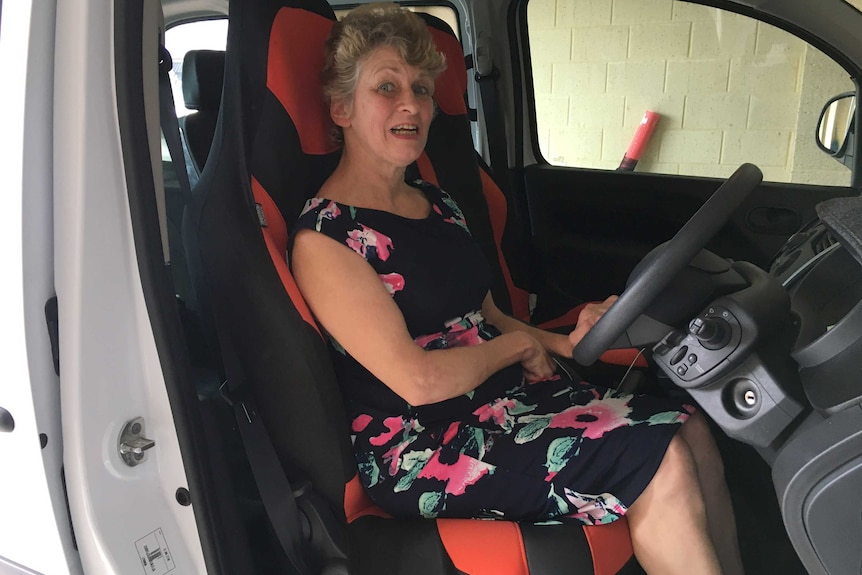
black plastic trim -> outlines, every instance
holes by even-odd
[[[51,347],[53,365],[56,375],[60,376],[60,360],[59,339],[58,300],[56,296],[53,296],[46,301],[44,308],[49,339]]]
[[[859,328],[862,323],[862,301],[830,330],[813,342],[802,349],[795,351],[793,357],[801,367],[813,367],[821,364],[831,359],[860,340],[861,335]]]

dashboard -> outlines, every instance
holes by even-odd
[[[832,199],[818,206],[819,218],[789,238],[766,271],[746,262],[728,262],[728,269],[715,268],[714,285],[735,286],[724,291],[653,347],[653,360],[672,382],[688,391],[731,437],[765,449],[775,449],[810,411],[826,417],[862,403],[862,197]]]
[[[791,237],[772,262],[770,273],[780,281],[790,296],[793,319],[798,329],[791,355],[799,366],[802,383],[809,400],[815,409],[829,413],[839,411],[862,400],[862,390],[858,384],[859,375],[862,370],[862,254],[855,253],[852,239],[855,223],[845,231],[839,224],[837,231],[821,218],[816,220]],[[851,236],[846,239],[841,232]]]

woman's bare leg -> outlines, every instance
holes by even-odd
[[[698,411],[682,427],[679,434],[689,447],[692,453],[703,498],[705,504],[709,529],[724,572],[728,575],[742,575],[744,571],[739,550],[734,512],[726,482],[722,460],[708,425],[704,417]]]
[[[694,573],[701,575],[722,575],[722,570],[709,532],[706,509],[700,489],[693,455],[686,441],[678,434],[672,440],[658,469],[651,482],[629,509],[627,514],[635,556],[649,575],[688,575]]]

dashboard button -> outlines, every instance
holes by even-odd
[[[688,367],[686,364],[682,364],[678,366],[676,370],[679,375],[681,376],[685,375],[688,369]]]
[[[687,359],[688,363],[692,364],[696,363],[698,359],[697,355],[693,354],[690,354]]]
[[[675,365],[681,361],[685,356],[688,352],[688,346],[682,346],[673,356],[670,361],[670,365]]]

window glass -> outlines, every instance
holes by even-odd
[[[438,18],[442,20],[448,24],[454,32],[455,36],[460,40],[460,30],[458,24],[457,12],[451,6],[428,5],[421,5],[419,6],[404,6],[409,10],[414,12],[425,13]],[[333,11],[339,20],[351,10],[349,9],[337,9]]]
[[[823,105],[833,95],[855,89],[847,72],[820,51],[785,31],[754,19],[718,9],[675,0],[529,0],[528,24],[540,153],[553,165],[617,169],[647,111],[655,112],[660,116],[637,164],[636,171],[726,178],[743,161],[757,164],[768,181],[838,185],[850,185],[851,171],[819,150],[814,140],[815,128]]]
[[[217,50],[224,51],[226,47],[228,21],[224,18],[187,22],[166,30],[165,39],[165,46],[171,54],[173,64],[170,76],[177,116],[181,117],[193,112],[184,106],[184,101],[182,91],[182,70],[184,57],[189,50]]]

